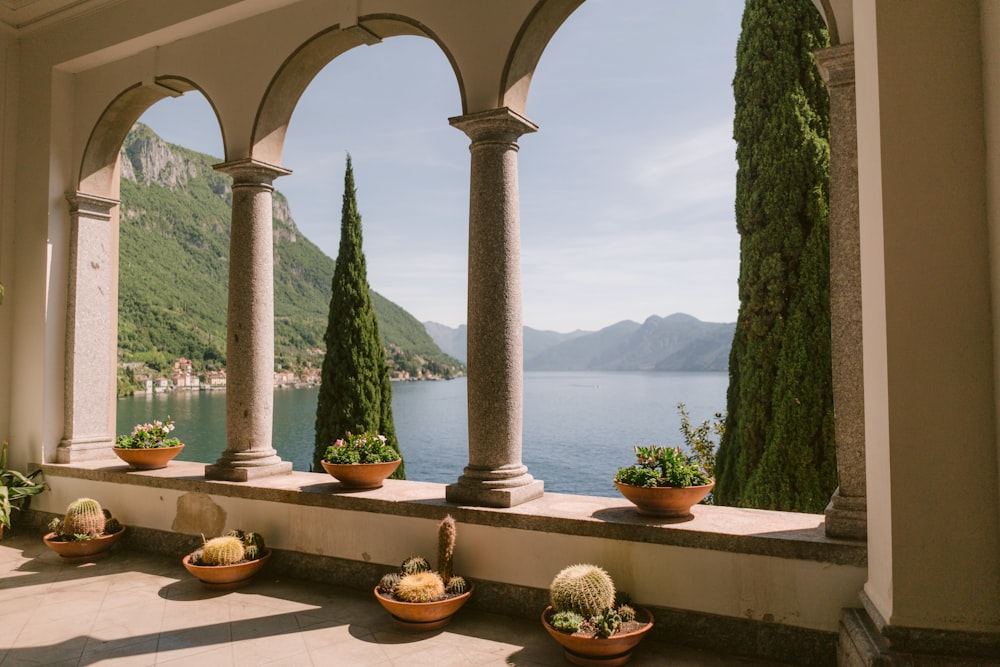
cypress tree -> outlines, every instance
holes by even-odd
[[[734,132],[737,148],[736,224],[741,237],[740,308],[731,352],[726,429],[718,450],[716,501],[721,504],[821,513],[837,484],[833,427],[829,289],[829,115],[827,91],[815,67],[812,52],[829,44],[825,26],[810,0],[746,0],[733,86],[736,103]]]
[[[366,263],[362,248],[362,227],[357,205],[352,162],[347,155],[342,204],[341,237],[333,278],[328,324],[325,336],[326,349],[322,369],[316,419],[316,433],[313,470],[321,470],[320,461],[329,445],[349,432],[356,434],[366,431],[374,431],[386,436],[388,444],[399,451],[392,415],[392,392],[389,371],[367,280]],[[406,479],[402,462],[393,475],[396,479]]]

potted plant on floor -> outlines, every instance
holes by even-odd
[[[271,553],[266,547],[262,536],[258,533],[241,531],[237,529],[225,535],[206,540],[202,535],[203,546],[183,558],[182,563],[189,572],[201,581],[204,587],[214,590],[231,590],[247,585],[251,579],[269,560]]]
[[[691,516],[690,508],[702,500],[712,489],[715,483],[702,469],[694,458],[685,456],[679,448],[652,445],[648,446],[635,446],[636,463],[629,467],[620,468],[614,477],[615,486],[630,501],[635,504],[640,514],[668,518],[686,518]]]
[[[373,489],[381,487],[385,479],[394,472],[401,462],[400,454],[387,443],[384,435],[366,431],[356,436],[348,432],[345,438],[339,439],[332,445],[328,447],[321,463],[324,469],[345,487],[356,490]]]
[[[617,602],[614,583],[606,571],[592,564],[579,564],[566,567],[555,576],[550,587],[550,606],[543,611],[541,619],[546,630],[564,649],[565,657],[572,663],[582,665],[622,665],[631,658],[631,652],[652,627],[652,617],[648,610]]]
[[[35,478],[41,475],[41,470],[36,470],[27,474],[7,469],[8,441],[3,440],[0,450],[0,539],[2,539],[5,529],[9,529],[12,524],[13,511],[26,509],[32,496],[44,491],[47,485],[42,481],[35,481]]]
[[[400,571],[386,574],[374,590],[374,595],[381,605],[392,615],[395,625],[402,629],[417,631],[435,630],[447,625],[451,618],[467,601],[472,593],[474,586],[461,577],[453,574],[452,565],[457,531],[454,519],[449,515],[438,525],[438,568],[436,572],[431,569],[426,559],[421,556],[411,556],[403,562]]]
[[[113,449],[116,455],[135,469],[142,470],[165,468],[171,460],[179,454],[185,445],[178,438],[167,436],[174,428],[174,422],[168,417],[166,422],[155,420],[151,423],[137,424],[130,434],[117,436]]]
[[[90,498],[80,498],[68,505],[65,515],[62,519],[54,519],[49,525],[50,532],[43,537],[44,543],[59,555],[64,562],[80,562],[96,560],[108,556],[111,548],[124,533],[125,527],[95,500]]]

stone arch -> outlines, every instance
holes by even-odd
[[[438,36],[425,25],[409,17],[393,14],[374,14],[358,18],[356,25],[337,24],[318,33],[306,41],[287,58],[269,84],[255,119],[251,139],[251,158],[272,165],[281,165],[284,138],[292,115],[302,94],[317,74],[338,56],[358,46],[377,44],[385,38],[406,35],[426,37],[436,43],[449,61],[455,74],[464,110],[466,106],[466,95],[460,70],[453,55]],[[227,159],[235,158],[227,154]]]
[[[156,77],[154,83],[138,83],[126,89],[108,105],[93,128],[85,147],[80,169],[78,190],[96,196],[116,199],[118,189],[115,175],[119,151],[130,128],[149,107],[167,97],[177,97],[193,90],[199,91],[209,101],[218,122],[219,114],[212,99],[198,86],[186,78],[174,76]],[[224,129],[220,123],[224,146],[226,142]]]

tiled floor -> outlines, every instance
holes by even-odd
[[[119,550],[106,560],[80,565],[65,564],[36,537],[16,536],[0,541],[0,667],[27,665],[172,665],[249,666],[260,665],[312,665],[436,667],[566,665],[561,650],[536,622],[465,609],[442,631],[420,635],[396,631],[388,615],[369,594],[304,581],[276,579],[265,571],[247,588],[226,593],[207,591],[182,568],[179,559]],[[635,652],[631,665],[749,666],[763,663],[661,644],[647,639]]]

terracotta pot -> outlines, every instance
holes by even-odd
[[[345,487],[358,490],[380,488],[383,484],[384,479],[391,475],[401,463],[401,458],[395,461],[383,463],[355,464],[332,464],[325,461],[321,461],[323,468],[334,477]]]
[[[608,638],[594,637],[564,633],[552,627],[547,620],[553,609],[550,605],[543,612],[541,618],[543,625],[548,632],[564,649],[566,659],[577,665],[622,665],[630,660],[632,651],[653,626],[652,617],[648,610],[641,608],[636,608],[637,615],[643,615],[647,623],[639,630],[628,633],[614,635]]]
[[[63,562],[74,563],[95,561],[110,556],[110,549],[124,533],[124,525],[118,532],[108,535],[104,535],[87,541],[64,541],[54,540],[56,533],[52,531],[43,537],[44,543],[59,555]]]
[[[260,558],[229,565],[217,565],[213,566],[201,565],[195,565],[190,562],[191,553],[184,557],[182,563],[189,572],[202,582],[204,587],[213,590],[233,590],[247,585],[255,574],[264,566],[271,556],[271,550],[267,550]]]
[[[681,488],[667,487],[642,487],[625,484],[615,481],[615,485],[625,498],[635,504],[639,514],[658,517],[673,518],[686,518],[691,517],[691,507],[699,502],[711,491],[715,484],[714,480],[708,484]]]
[[[125,448],[113,447],[115,454],[133,468],[140,470],[160,469],[166,467],[170,460],[177,456],[184,447],[183,444],[172,447],[150,448]]]
[[[429,631],[441,628],[448,624],[452,617],[469,599],[474,589],[474,584],[470,584],[469,590],[460,595],[435,602],[419,602],[415,603],[399,601],[380,594],[377,586],[373,591],[376,598],[383,607],[392,615],[394,623],[398,628],[413,631]]]

